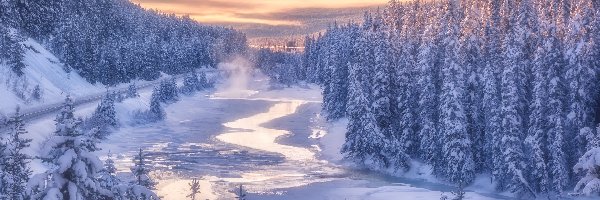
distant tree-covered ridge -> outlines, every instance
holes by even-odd
[[[41,42],[66,64],[67,70],[74,69],[92,83],[99,82],[110,85],[136,79],[152,80],[156,78],[163,72],[171,74],[187,72],[202,66],[213,66],[231,55],[246,52],[246,38],[244,34],[228,28],[202,25],[186,16],[182,17],[164,14],[154,10],[147,10],[127,0],[2,0],[0,4],[0,47],[0,61],[5,62],[18,74],[22,74],[22,57],[23,47],[17,43],[25,37],[31,37]],[[9,30],[16,30],[17,35],[11,34]]]

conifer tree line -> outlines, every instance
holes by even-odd
[[[153,90],[150,101],[149,110],[136,112],[135,117],[138,123],[149,123],[163,120],[166,118],[166,114],[163,108],[163,104],[171,104],[180,100],[180,94],[187,95],[193,95],[198,92],[205,90],[214,86],[214,83],[208,80],[206,73],[202,72],[197,73],[195,72],[186,73],[186,74],[183,80],[183,85],[178,86],[175,78],[163,80]]]
[[[92,83],[98,82],[110,85],[126,82],[135,79],[154,80],[163,72],[170,74],[187,72],[202,66],[214,66],[222,60],[233,54],[243,53],[246,48],[246,35],[229,28],[206,26],[202,25],[187,16],[182,17],[164,14],[154,10],[147,10],[127,0],[3,0],[0,3],[0,50],[0,61],[4,62],[18,74],[22,74],[21,69],[25,66],[22,62],[24,47],[19,43],[27,37],[35,39],[44,45],[64,63],[67,70],[74,69]]]
[[[269,49],[260,49],[252,53],[254,53],[251,59],[255,66],[268,76],[272,82],[289,85],[296,83],[301,80],[306,80],[306,72],[304,71],[305,67],[300,67],[302,63],[302,55],[297,53],[280,52],[276,52]]]
[[[317,37],[306,37],[306,48],[301,67],[307,80],[320,84],[323,89],[323,109],[330,121],[346,117],[349,121],[345,144],[342,150],[347,158],[374,169],[408,170],[413,159],[431,165],[435,176],[460,186],[468,186],[480,174],[490,174],[498,191],[510,191],[525,197],[531,197],[541,194],[563,194],[576,186],[579,192],[600,195],[600,188],[594,181],[600,181],[600,162],[593,162],[594,155],[599,155],[596,126],[600,119],[598,115],[600,54],[600,2],[591,0],[460,0],[400,2],[392,0],[385,8],[366,14],[362,23],[335,24]]]

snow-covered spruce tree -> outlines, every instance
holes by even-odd
[[[335,53],[331,52],[332,47],[329,44],[328,46],[330,38],[333,33],[330,28],[328,31],[323,37],[322,41],[323,45],[322,52],[319,52],[321,58],[318,64],[318,76],[319,82],[322,88],[322,92],[323,100],[322,109],[326,116],[327,120],[336,120],[337,118],[330,114],[333,107],[334,106],[330,105],[335,103],[334,95],[332,94],[331,73],[331,68],[328,66],[329,58],[336,55]]]
[[[206,72],[200,71],[198,75],[198,78],[199,86],[198,90],[202,90],[203,89],[212,87],[208,80]]]
[[[548,110],[548,86],[546,61],[547,49],[544,44],[537,49],[532,72],[533,74],[533,81],[532,100],[530,106],[530,125],[528,131],[528,136],[525,142],[531,151],[529,155],[529,161],[531,168],[531,172],[529,175],[529,180],[531,180],[531,186],[536,192],[541,193],[549,192],[551,185],[548,169],[548,141],[548,122],[547,118]]]
[[[535,195],[535,192],[530,187],[525,175],[527,173],[526,168],[521,140],[523,135],[523,119],[519,110],[520,104],[519,92],[518,68],[522,65],[523,53],[521,48],[523,45],[522,37],[518,37],[516,19],[513,15],[510,20],[511,28],[504,40],[504,67],[502,75],[501,88],[501,97],[502,135],[500,143],[502,150],[503,160],[500,179],[495,181],[499,182],[512,192],[516,193],[521,196]]]
[[[485,51],[486,55],[484,78],[484,89],[483,104],[485,115],[484,114],[486,141],[486,157],[488,157],[487,165],[492,174],[493,179],[496,180],[498,190],[504,190],[505,186],[502,181],[503,172],[502,168],[504,164],[501,145],[502,133],[501,127],[502,123],[501,108],[501,94],[500,79],[502,72],[502,66],[503,66],[501,54],[500,29],[499,28],[500,24],[499,13],[499,5],[492,4],[493,16],[493,20],[486,25],[486,35],[487,39]],[[497,4],[500,0],[490,1]]]
[[[377,121],[377,125],[383,129],[387,129],[390,125],[391,121],[390,116],[390,107],[391,107],[389,94],[391,89],[391,69],[392,71],[389,49],[390,51],[390,46],[384,31],[379,29],[380,30],[376,30],[374,50],[375,58],[374,66],[375,70],[375,75],[373,85],[373,113]]]
[[[169,80],[164,80],[160,82],[158,90],[155,90],[155,93],[157,93],[159,98],[161,102],[166,103],[172,103],[178,100],[178,96],[176,80],[174,78]]]
[[[359,29],[356,37],[356,41],[353,47],[353,53],[352,64],[356,64],[361,67],[358,68],[358,73],[362,74],[359,79],[364,91],[367,95],[367,100],[372,101],[373,100],[372,95],[373,94],[372,87],[374,84],[374,80],[375,72],[373,67],[375,63],[375,45],[373,42],[375,38],[374,26],[381,26],[381,21],[374,21],[372,14],[368,13],[369,14],[365,14],[365,22]],[[350,68],[353,66],[349,65],[347,66]]]
[[[435,62],[435,58],[437,51],[437,44],[433,41],[434,33],[434,22],[429,22],[425,31],[425,36],[419,48],[418,62],[419,72],[418,84],[420,89],[421,89],[419,99],[419,116],[420,128],[418,134],[421,139],[420,148],[421,157],[428,163],[432,165],[437,169],[442,168],[435,166],[439,166],[441,158],[440,137],[438,135],[439,130],[438,127],[439,98],[438,93],[439,88],[438,86],[440,70],[436,68]]]
[[[594,33],[594,15],[596,10],[593,10],[591,0],[580,0],[573,1],[572,10],[570,14],[570,20],[566,26],[565,56],[567,64],[566,69],[565,79],[568,92],[567,104],[569,111],[565,129],[566,133],[571,133],[576,137],[571,141],[565,141],[575,147],[566,152],[571,165],[586,151],[585,147],[587,142],[585,138],[580,135],[576,135],[583,127],[591,127],[594,123],[595,109],[588,109],[595,106],[598,96],[598,85],[597,68],[593,62],[597,62],[598,57],[593,58],[594,50]]]
[[[397,127],[397,133],[402,150],[407,154],[413,156],[419,156],[420,140],[418,133],[418,127],[419,90],[417,86],[418,70],[417,64],[418,50],[418,44],[416,43],[418,36],[417,30],[413,30],[413,26],[417,26],[416,11],[399,14],[405,17],[408,22],[399,27],[401,29],[391,33],[399,37],[395,40],[387,39],[394,42],[390,48],[391,55],[389,56],[391,61],[396,64],[391,64],[392,68],[388,72],[392,78],[389,95],[392,114],[392,125]],[[417,2],[411,6],[418,6]],[[376,53],[376,58],[381,56]],[[386,38],[393,36],[385,35]],[[400,19],[390,19],[394,21]]]
[[[569,181],[569,177],[566,165],[567,160],[564,149],[566,147],[565,128],[566,119],[565,104],[565,99],[566,93],[564,77],[563,78],[566,63],[563,59],[562,46],[556,36],[557,32],[556,27],[551,24],[548,35],[544,42],[544,48],[546,49],[545,60],[545,66],[548,70],[547,78],[548,82],[548,140],[549,162],[549,170],[552,181],[552,190],[561,193],[566,189]]]
[[[391,101],[390,97],[391,89],[391,65],[389,56],[389,52],[390,47],[383,30],[378,30],[375,40],[375,61],[374,66],[375,70],[374,83],[372,86],[373,96],[372,110],[378,126],[382,131],[387,132],[391,131],[389,128],[391,124]],[[390,136],[390,133],[385,134]]]
[[[574,166],[574,170],[585,174],[583,178],[578,181],[575,187],[575,191],[582,193],[589,196],[600,196],[600,133],[600,124],[597,129],[595,135],[593,130],[589,132],[593,135],[593,139],[589,141],[590,143],[589,150],[579,159],[578,163]]]
[[[21,138],[27,132],[18,107],[13,117],[10,118],[8,122],[9,134],[4,138],[7,146],[0,147],[3,152],[2,160],[0,160],[0,169],[4,172],[0,177],[0,196],[4,199],[23,200],[29,198],[26,187],[31,171],[28,165],[31,157],[23,153],[23,149],[29,147],[29,143],[33,140]]]
[[[163,120],[166,116],[166,114],[161,104],[161,98],[160,96],[161,94],[159,89],[155,88],[152,94],[151,99],[149,112],[151,120]]]
[[[337,41],[331,43],[330,50],[327,56],[326,62],[325,62],[327,70],[330,74],[327,78],[328,86],[324,88],[329,90],[324,91],[324,109],[327,113],[327,119],[332,120],[338,119],[345,116],[346,105],[348,98],[348,68],[346,64],[347,60],[343,57],[342,40],[342,35],[334,35],[329,39]],[[332,32],[337,33],[338,29],[337,24]]]
[[[134,165],[131,169],[132,173],[135,178],[133,182],[134,184],[145,187],[149,189],[155,189],[155,187],[157,183],[152,180],[149,175],[150,170],[148,165],[146,164],[146,160],[145,156],[147,156],[143,153],[142,149],[139,149],[139,151],[137,155],[133,158]]]
[[[119,193],[116,191],[116,186],[120,184],[121,184],[121,182],[116,176],[117,169],[116,168],[114,164],[114,160],[112,160],[112,155],[109,151],[107,158],[104,163],[104,168],[98,173],[100,174],[99,179],[100,184],[102,187],[112,191],[114,195]]]
[[[529,108],[532,94],[532,72],[533,62],[537,48],[539,45],[539,20],[533,0],[522,0],[519,2],[512,2],[513,6],[507,7],[510,9],[516,9],[510,15],[516,15],[517,21],[515,25],[516,37],[519,37],[522,42],[520,48],[522,55],[520,62],[522,63],[517,69],[518,80],[519,106],[519,111],[522,117],[523,133],[526,133],[530,122],[529,116],[531,112]],[[526,137],[522,137],[523,140]]]
[[[202,87],[199,81],[198,75],[196,73],[192,72],[190,73],[188,73],[184,78],[183,85],[181,89],[181,93],[189,95],[201,89]]]
[[[138,91],[137,87],[135,83],[133,83],[129,85],[128,88],[126,96],[128,98],[136,98],[140,96],[138,92]]]
[[[376,119],[371,110],[370,105],[359,81],[362,74],[358,74],[358,70],[359,66],[355,65],[350,69],[350,90],[347,113],[349,121],[346,136],[346,142],[341,149],[346,158],[353,160],[370,168],[381,169],[392,167],[399,169],[408,169],[409,165],[409,157],[400,149],[398,149],[392,142],[396,140],[393,138],[386,138],[377,125]]]
[[[465,69],[465,91],[464,106],[467,123],[467,132],[471,141],[475,171],[478,173],[482,172],[486,169],[485,154],[485,147],[486,141],[484,129],[485,125],[484,120],[484,112],[482,99],[484,94],[482,79],[484,64],[484,59],[482,56],[483,39],[481,37],[483,31],[481,22],[478,15],[482,9],[480,3],[476,1],[470,1],[464,4],[466,8],[466,15],[462,20],[460,25],[463,33],[460,37],[459,43],[460,55],[461,55],[460,62],[461,67]]]
[[[458,2],[450,0],[445,6],[445,14],[442,20],[443,28],[445,32],[445,36],[443,44],[445,49],[445,59],[442,68],[443,79],[442,93],[440,99],[440,107],[441,111],[440,118],[440,131],[443,136],[445,141],[442,148],[445,169],[443,172],[444,178],[454,183],[461,185],[468,185],[473,181],[475,175],[473,157],[470,138],[467,132],[467,122],[463,100],[465,89],[465,84],[464,80],[465,74],[464,68],[460,66],[460,60],[458,44],[459,39]]]
[[[93,114],[90,120],[91,124],[88,125],[94,128],[98,128],[98,135],[94,136],[99,139],[107,137],[110,131],[110,129],[118,127],[118,125],[115,108],[115,95],[111,94],[106,94],[104,98],[103,98]]]
[[[58,115],[56,119],[56,129],[53,136],[48,140],[42,149],[42,161],[52,166],[47,172],[34,176],[34,181],[30,188],[36,193],[32,194],[32,199],[103,199],[111,197],[111,191],[101,187],[100,181],[97,178],[99,173],[103,168],[102,162],[92,152],[99,150],[96,146],[96,142],[90,135],[81,133],[79,125],[82,122],[74,116],[74,108],[71,98],[67,97],[62,110]]]
[[[42,91],[40,87],[40,85],[36,85],[33,90],[31,94],[31,98],[36,101],[41,101],[43,97],[43,95]]]
[[[0,61],[4,61],[4,64],[11,69],[13,73],[14,73],[18,76],[22,76],[24,74],[22,70],[25,68],[24,59],[24,52],[23,45],[20,43],[25,40],[21,36],[17,35],[11,33],[9,28],[2,23],[0,26],[0,41],[3,51],[0,55]]]
[[[129,183],[120,179],[116,175],[116,168],[112,159],[112,155],[109,153],[108,157],[104,163],[104,169],[100,173],[99,180],[102,187],[106,189],[111,191],[113,195],[111,199],[120,200],[130,200],[134,199],[139,200],[155,200],[159,199],[155,193],[149,189],[143,186],[138,185],[135,183]]]

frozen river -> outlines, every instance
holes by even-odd
[[[164,122],[132,127],[124,127],[110,136],[103,144],[103,149],[113,151],[117,156],[116,162],[121,171],[126,172],[131,164],[131,158],[139,147],[147,151],[149,161],[155,170],[154,175],[160,183],[158,187],[158,193],[168,199],[183,199],[187,192],[187,183],[193,178],[201,178],[203,189],[202,199],[228,199],[231,195],[230,189],[241,183],[250,192],[257,195],[279,195],[283,189],[305,186],[312,183],[332,181],[335,177],[345,176],[340,168],[324,160],[317,159],[319,148],[316,134],[324,134],[320,129],[324,124],[319,116],[320,106],[319,100],[320,94],[312,88],[297,89],[288,92],[304,94],[302,99],[287,99],[279,98],[282,94],[268,94],[272,92],[255,91],[239,94],[218,93],[214,92],[199,94],[189,97],[182,97],[181,101],[165,108],[168,116]]]
[[[442,184],[431,183],[421,180],[396,178],[348,168],[339,158],[338,149],[327,149],[340,144],[344,133],[330,133],[336,135],[327,137],[328,124],[320,117],[320,90],[314,86],[279,89],[269,89],[269,87],[260,87],[240,92],[216,92],[200,93],[194,96],[182,97],[181,101],[166,107],[167,119],[163,122],[139,126],[123,127],[102,144],[105,153],[108,149],[117,155],[117,166],[122,172],[127,172],[131,163],[131,158],[140,147],[148,152],[148,160],[154,168],[153,176],[159,183],[156,191],[166,200],[182,200],[188,193],[188,184],[194,177],[201,180],[201,199],[233,199],[232,189],[241,184],[250,192],[249,199],[309,199],[313,200],[326,199],[389,199],[403,194],[412,199],[439,199],[443,192],[449,192],[452,188]],[[481,194],[470,192],[467,194],[477,199],[502,199],[502,196]],[[256,85],[265,85],[259,80],[255,80]]]

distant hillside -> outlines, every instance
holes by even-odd
[[[152,80],[158,78],[161,72],[172,74],[183,73],[204,66],[214,66],[221,61],[233,55],[243,53],[247,47],[245,35],[229,28],[202,25],[188,17],[178,17],[144,9],[127,0],[50,0],[46,1],[4,0],[0,2],[0,38],[6,38],[7,33],[6,29],[16,29],[19,34],[37,40],[67,66],[74,69],[87,80],[92,83],[98,82],[110,85],[128,82],[134,79]],[[22,47],[11,42],[5,44],[0,39],[0,49],[11,52],[9,67],[19,75],[21,67],[18,56]]]
[[[105,90],[102,84],[92,85],[74,71],[67,72],[63,63],[45,48],[33,39],[28,39],[20,43],[24,46],[23,61],[24,67],[22,70],[23,75],[19,76],[8,67],[6,63],[0,63],[0,115],[6,115],[14,112],[17,105],[24,108],[62,101],[67,94],[71,94],[75,98],[93,93],[99,93]]]

